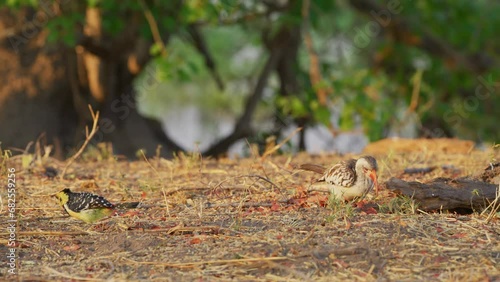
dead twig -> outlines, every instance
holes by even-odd
[[[149,161],[145,155],[143,150],[140,150],[141,154],[145,161],[156,174],[160,181],[162,186],[162,192],[168,217],[171,217],[168,203],[167,196],[166,191],[165,193],[165,188],[164,184],[165,182],[161,176],[158,171]]]
[[[336,256],[347,256],[352,255],[365,254],[369,252],[368,248],[364,247],[354,246],[351,246],[342,248],[332,247],[325,247],[311,251],[310,253],[304,254],[301,257],[310,255],[315,257],[318,258],[324,258],[329,256],[332,254]]]
[[[63,180],[66,172],[67,170],[74,161],[81,155],[88,144],[93,137],[97,132],[98,128],[99,112],[98,110],[95,114],[94,112],[90,104],[88,106],[92,117],[93,123],[92,129],[90,133],[88,131],[88,127],[86,127],[86,139],[84,143],[81,147],[78,152],[69,159],[60,176],[60,179]]]
[[[283,265],[271,260],[267,260],[265,261],[269,266],[269,267],[281,270],[294,276],[299,279],[303,280],[304,281],[312,281],[307,276],[306,274],[288,266]]]
[[[205,208],[210,208],[229,207],[242,207],[246,208],[255,207],[271,207],[273,204],[269,202],[251,203],[233,203],[213,204],[209,202],[208,201],[205,205]]]
[[[92,278],[76,276],[68,274],[63,273],[56,270],[48,266],[44,266],[44,269],[53,274],[58,276],[72,280],[94,281],[105,281],[105,279]]]
[[[499,184],[496,190],[496,196],[494,200],[489,204],[481,214],[482,215],[484,215],[489,210],[488,215],[485,221],[487,222],[485,223],[490,223],[490,222],[498,211],[500,210],[500,184]]]
[[[315,228],[312,228],[311,230],[304,239],[300,241],[300,243],[301,245],[308,241],[315,233]]]
[[[227,180],[220,183],[219,183],[214,187],[179,187],[167,190],[164,194],[165,196],[169,196],[176,193],[180,192],[191,191],[197,191],[206,190],[216,189],[237,190],[244,190],[251,189],[253,188],[239,185],[228,187],[223,187],[220,185],[224,182],[225,182],[229,181]],[[253,190],[257,192],[257,190],[253,189]],[[276,185],[271,182],[271,184]]]
[[[195,226],[187,227],[182,223],[180,223],[180,224],[171,228],[165,229],[151,229],[143,230],[143,232],[148,233],[161,233],[165,232],[168,235],[178,232],[191,232],[207,230],[212,230],[214,234],[220,231],[227,231],[238,234],[239,235],[243,235],[243,233],[227,228],[213,225],[201,226]]]
[[[46,217],[24,218],[19,220],[19,222],[29,222],[38,221],[64,219],[68,218],[68,216],[59,216],[55,217]],[[40,210],[48,211],[51,210],[61,210],[61,208],[23,208],[19,208],[21,211],[21,209]]]
[[[413,87],[410,105],[408,107],[405,113],[405,118],[408,118],[410,114],[416,112],[419,102],[420,91],[422,78],[423,74],[423,70],[422,69],[418,69],[412,79]]]
[[[255,177],[265,181],[277,188],[280,189],[281,189],[281,187],[277,185],[267,178],[256,174],[251,174],[247,175],[244,175],[238,176],[235,178],[246,177]]]
[[[213,189],[210,187],[177,187],[179,188],[174,188],[167,191],[164,191],[164,197],[169,196],[176,193],[184,191],[191,191],[206,190]]]
[[[257,263],[271,261],[275,261],[292,260],[300,258],[312,256],[320,258],[328,257],[331,253],[337,256],[342,256],[364,254],[368,253],[368,249],[363,247],[355,246],[343,248],[326,248],[320,249],[295,256],[291,256],[287,257],[283,256],[279,257],[268,257],[252,258],[232,259],[220,260],[198,261],[194,262],[172,263],[168,263],[157,261],[137,261],[126,258],[122,258],[125,260],[133,263],[145,265],[150,265],[182,268],[191,267],[210,264],[232,264],[253,263]]]
[[[261,160],[263,160],[268,156],[275,152],[280,148],[294,136],[303,129],[300,127],[296,129],[291,133],[282,141],[278,144],[273,147],[266,150],[261,157]]]
[[[16,233],[18,234],[16,235],[23,236],[73,236],[86,235],[90,235],[90,233],[82,231],[69,231],[65,232],[55,231],[21,231]],[[8,233],[0,233],[0,236],[7,236],[10,234]]]
[[[286,260],[291,259],[288,257],[263,257],[259,258],[251,258],[235,259],[219,260],[199,261],[195,262],[173,263],[168,263],[157,261],[137,261],[126,258],[121,258],[127,261],[138,264],[146,265],[150,265],[170,267],[175,267],[179,268],[192,267],[201,265],[214,264],[231,264],[254,263],[258,263],[268,261],[273,261]]]

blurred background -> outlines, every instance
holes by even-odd
[[[213,0],[140,0],[72,1],[0,0],[0,145],[3,149],[16,148],[23,150],[36,141],[44,147],[50,145],[56,158],[65,158],[83,144],[86,126],[93,124],[88,105],[100,113],[99,130],[90,144],[95,147],[102,142],[111,143],[115,154],[134,157],[141,148],[149,155],[172,156],[175,151],[196,151],[208,156],[249,154],[249,144],[259,144],[263,149],[291,137],[280,149],[285,152],[360,152],[369,142],[389,137],[422,138],[455,137],[472,140],[480,144],[489,144],[499,140],[500,105],[498,56],[499,52],[500,3],[489,0],[467,1],[288,0],[233,1]]]

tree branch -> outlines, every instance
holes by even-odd
[[[163,129],[160,122],[154,119],[143,117],[147,123],[148,126],[156,138],[169,149],[173,151],[174,152],[185,152],[185,149],[183,148],[170,138],[166,132]]]
[[[99,40],[97,40],[93,37],[82,34],[80,34],[78,39],[76,43],[76,45],[82,46],[85,50],[101,59],[108,61],[112,61],[116,59],[116,57],[112,55],[114,54],[118,54],[121,52],[115,52],[117,51],[111,52],[110,48],[101,44],[97,42]]]
[[[298,61],[298,54],[301,42],[301,26],[297,24],[289,27],[286,31],[286,35],[288,39],[287,44],[287,48],[283,50],[283,54],[277,64],[276,69],[280,83],[280,88],[279,95],[286,97],[294,96],[299,97],[303,96],[304,91],[299,81],[300,65]],[[300,128],[305,129],[299,132],[299,150],[305,150],[305,130],[310,119],[310,115],[304,116],[294,116],[293,119],[294,123]],[[275,127],[272,134],[279,136],[283,127],[282,121],[278,117],[275,121]]]
[[[160,47],[162,57],[166,57],[167,55],[167,51],[164,43],[161,37],[159,29],[156,20],[153,15],[151,11],[147,5],[144,0],[139,0],[139,2],[141,6],[144,11],[144,15],[150,27],[155,43]]]
[[[20,11],[16,11],[16,9],[11,9],[12,12],[8,12],[12,17],[17,18],[16,22],[18,22],[15,26],[7,27],[3,27],[0,31],[0,41],[6,38],[18,35],[24,32],[29,32],[29,34],[34,36],[34,33],[39,33],[42,29],[39,22],[48,21],[55,17],[60,16],[60,10],[56,9],[44,10],[45,11],[39,10],[31,17],[31,12],[23,13],[29,11],[33,11],[31,7],[26,7]],[[43,7],[47,9],[50,7]],[[23,18],[26,20],[19,20]],[[25,37],[24,35],[21,36]]]
[[[497,198],[498,185],[483,182],[472,179],[452,179],[438,178],[426,183],[422,183],[414,181],[408,182],[395,178],[391,178],[386,184],[387,189],[404,196],[410,197],[418,203],[420,208],[425,211],[462,209],[484,210],[493,201]]]
[[[282,48],[277,47],[272,49],[265,65],[260,74],[253,93],[248,97],[245,108],[243,113],[236,123],[232,133],[212,146],[202,154],[209,156],[216,156],[226,152],[229,147],[235,142],[240,139],[252,135],[251,121],[256,108],[263,95],[265,87],[273,69],[274,70],[278,61],[282,53]]]
[[[198,25],[192,25],[194,24],[188,26],[188,31],[192,38],[193,42],[192,42],[194,46],[203,57],[204,59],[205,65],[209,70],[219,89],[222,91],[225,89],[225,86],[218,71],[214,60],[208,48],[205,40],[203,36],[200,32]]]
[[[332,89],[321,85],[322,80],[323,80],[319,65],[319,59],[314,49],[311,35],[309,31],[310,26],[309,21],[310,0],[303,0],[302,12],[303,22],[303,35],[304,41],[309,58],[309,73],[310,79],[312,86],[315,91],[319,104],[326,107],[327,105],[327,98],[329,93],[332,92]]]

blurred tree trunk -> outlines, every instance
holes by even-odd
[[[277,64],[276,70],[280,81],[280,95],[285,96],[299,96],[304,93],[299,81],[298,77],[300,74],[300,68],[298,60],[298,53],[301,42],[301,31],[300,33],[301,26],[297,24],[296,25],[292,25],[288,28],[284,30],[288,43],[288,48],[285,49],[283,54]],[[305,137],[305,127],[310,118],[307,117],[295,117],[294,120],[297,126],[304,129],[299,133],[299,150],[306,150]]]
[[[101,112],[100,129],[92,142],[113,142],[115,153],[133,157],[138,149],[145,149],[147,153],[154,154],[158,145],[163,145],[163,156],[170,156],[172,152],[169,148],[180,149],[164,134],[158,121],[143,117],[137,111],[133,79],[145,70],[146,78],[140,88],[152,89],[158,85],[153,72],[144,68],[150,59],[149,50],[152,43],[139,37],[138,24],[140,15],[131,15],[130,20],[121,34],[112,38],[103,33],[100,11],[95,8],[88,8],[85,14],[86,24],[75,48],[46,45],[47,33],[43,25],[36,25],[28,32],[23,26],[35,22],[37,11],[28,8],[14,12],[4,8],[0,11],[0,85],[0,138],[2,148],[14,147],[23,148],[44,133],[47,143],[55,144],[58,157],[66,156],[68,152],[81,144],[85,134],[84,126],[90,122],[88,103]]]
[[[29,142],[35,141],[43,132],[48,143],[58,144],[59,150],[63,145],[71,143],[77,119],[73,108],[71,96],[66,94],[71,93],[66,65],[67,50],[62,49],[45,47],[44,43],[48,33],[35,28],[15,28],[33,19],[37,12],[31,9],[22,9],[16,16],[4,7],[0,12],[0,32],[4,34],[13,29],[13,33],[0,39],[0,139],[3,150],[8,147],[25,148]],[[18,29],[20,33],[14,33]],[[60,156],[62,151],[58,150]]]

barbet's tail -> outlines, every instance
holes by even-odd
[[[115,205],[115,208],[118,209],[131,209],[138,208],[140,203],[141,202],[126,202],[124,203],[119,203]]]

